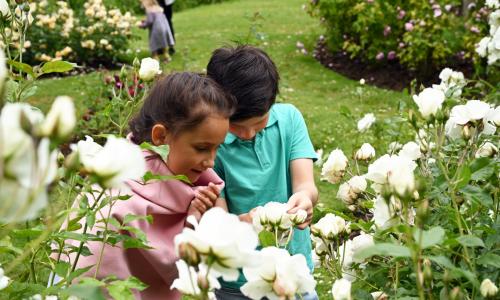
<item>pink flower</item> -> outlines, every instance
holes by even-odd
[[[383,35],[386,36],[388,36],[391,32],[391,27],[387,25],[387,26],[384,27]]]
[[[480,29],[478,27],[474,26],[473,25],[470,29],[471,32],[476,33],[480,33]]]
[[[404,48],[405,47],[405,43],[401,42],[399,44],[399,48]]]
[[[366,0],[366,2],[371,4],[372,2],[373,4],[374,0]]]
[[[404,10],[399,10],[398,14],[397,19],[401,20],[402,19],[405,17],[406,13]]]
[[[436,8],[438,9],[434,9],[434,17],[438,17],[442,15],[442,12],[440,8]]]
[[[394,60],[396,57],[396,52],[394,51],[390,51],[389,53],[388,51],[387,59],[390,60]]]
[[[379,52],[376,56],[375,59],[379,61],[384,59],[385,56],[383,52]]]
[[[405,30],[408,31],[412,31],[414,28],[413,24],[409,22],[405,23]]]

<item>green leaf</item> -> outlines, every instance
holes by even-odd
[[[63,73],[71,70],[75,68],[76,64],[64,61],[52,61],[44,64],[41,68],[42,74],[55,73]]]
[[[432,261],[446,268],[451,269],[455,268],[455,267],[449,258],[448,258],[444,256],[429,256],[428,258]]]
[[[167,158],[169,151],[169,146],[165,144],[165,145],[156,146],[151,144],[147,142],[143,142],[140,146],[142,150],[143,149],[148,150],[153,152],[159,155],[165,162],[167,159]]]
[[[422,244],[420,245],[422,249],[425,249],[438,244],[442,243],[443,239],[444,239],[445,233],[444,229],[442,227],[436,226],[438,227],[433,227],[432,229],[425,231],[422,232]],[[420,241],[420,234],[421,230],[417,228],[414,232],[414,238],[417,243]]]
[[[359,251],[354,254],[354,258],[357,260],[364,260],[368,258],[376,255],[381,256],[406,257],[410,257],[411,255],[410,249],[404,246],[395,244],[387,243],[380,243],[363,249]]]
[[[55,273],[59,276],[64,278],[65,277],[66,277],[68,271],[71,266],[68,262],[63,261],[59,261],[56,266],[55,269]]]
[[[120,280],[114,281],[109,284],[108,289],[109,294],[114,298],[112,299],[121,300],[134,300],[134,295],[133,297],[132,288],[140,291],[144,290],[147,286],[135,277],[130,277],[125,280]]]
[[[477,202],[481,205],[491,207],[489,206],[493,205],[493,201],[490,194],[488,194],[485,190],[480,187],[476,186],[468,185],[466,186],[460,190],[464,195],[467,200],[471,202]]]
[[[468,166],[464,166],[460,174],[460,176],[456,186],[458,190],[466,186],[470,180],[471,178],[471,172],[469,167]]]
[[[190,180],[184,175],[162,175],[154,174],[149,171],[147,171],[143,177],[143,181],[146,183],[153,180],[165,181],[166,180],[177,180],[182,181],[188,184],[191,184]]]
[[[500,269],[500,255],[499,255],[492,253],[487,253],[483,255],[477,260],[477,264],[484,265],[486,266],[487,265]]]
[[[125,224],[127,224],[135,220],[145,220],[150,224],[152,224],[153,220],[153,217],[150,215],[144,216],[140,215],[128,214],[124,217],[123,222]]]
[[[80,283],[71,285],[67,289],[63,289],[61,292],[65,294],[75,296],[83,300],[106,300],[99,285],[89,283],[85,282]]]
[[[492,176],[495,172],[495,165],[492,163],[476,171],[472,174],[471,179],[477,181],[481,181],[486,180]]]
[[[480,238],[473,235],[465,235],[458,237],[456,240],[461,244],[466,247],[485,247],[484,243]]]
[[[78,269],[69,274],[70,275],[66,278],[67,282],[71,282],[74,279],[85,273],[93,267],[94,266],[89,266],[84,268]]]
[[[262,247],[266,247],[275,246],[276,244],[274,234],[268,231],[261,231],[259,234],[259,238],[260,244]]]
[[[12,66],[18,70],[26,73],[30,75],[30,76],[34,78],[35,76],[33,69],[29,64],[23,63],[16,61],[12,60],[8,60],[8,62],[7,63]]]

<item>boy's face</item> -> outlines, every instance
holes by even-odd
[[[266,127],[269,117],[269,112],[262,116],[254,117],[240,121],[230,122],[229,127],[229,132],[235,135],[242,140],[252,140],[256,135],[260,131]]]

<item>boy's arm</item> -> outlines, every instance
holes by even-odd
[[[318,191],[314,181],[313,167],[313,163],[312,159],[304,158],[292,160],[290,163],[290,168],[292,183],[293,195],[288,199],[288,204],[290,208],[289,213],[294,213],[300,209],[306,210],[307,214],[306,221],[298,226],[298,228],[303,229],[309,225],[312,219],[313,207],[318,202]]]
[[[219,207],[223,209],[227,212],[228,212],[228,208],[226,200],[223,198],[217,198],[215,202],[215,207]]]

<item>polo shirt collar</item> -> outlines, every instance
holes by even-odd
[[[269,117],[265,128],[267,128],[275,124],[278,120],[274,111],[273,108],[271,108]],[[237,136],[229,132],[228,132],[225,139],[224,143],[226,144],[230,144],[237,140],[238,138]]]

